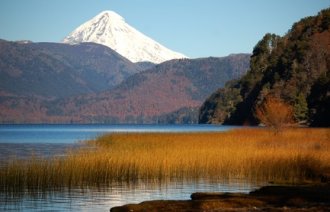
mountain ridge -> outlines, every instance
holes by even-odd
[[[246,70],[249,64],[250,57],[249,53],[220,58],[184,59],[178,59],[169,61],[156,65],[151,69],[132,75],[125,80],[120,84],[108,90],[101,92],[71,96],[65,98],[49,99],[41,99],[37,97],[2,95],[0,98],[0,122],[5,123],[118,123],[159,123],[167,120],[177,123],[177,121],[194,121],[196,116],[196,110],[184,109],[182,108],[196,108],[200,106],[205,98],[216,88],[224,85],[225,81],[235,78],[239,78]],[[173,113],[181,117],[174,122]]]
[[[13,42],[2,40],[0,42],[0,91],[6,93],[21,96],[31,95],[51,98],[66,97],[72,95],[97,92],[112,88],[120,83],[129,76],[143,70],[111,49],[102,45],[91,43],[85,43],[73,46],[59,43],[29,43]]]
[[[198,59],[180,59],[168,61],[158,65],[153,68],[131,76],[126,80],[115,88],[111,90],[96,94],[74,97],[68,101],[61,102],[60,107],[69,114],[75,115],[77,120],[88,120],[92,122],[98,122],[100,118],[104,119],[115,120],[119,123],[155,123],[155,117],[170,113],[185,107],[199,107],[203,101],[214,88],[221,86],[228,80],[240,77],[246,70],[248,66],[250,54],[238,54],[220,58],[214,58],[214,57]],[[81,102],[77,107],[73,107],[73,102]]]

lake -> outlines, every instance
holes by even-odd
[[[92,139],[105,133],[138,132],[216,132],[229,130],[237,127],[230,126],[208,125],[137,125],[92,125],[51,125],[47,124],[43,125],[0,125],[0,143],[60,143],[71,144],[81,140]]]
[[[212,181],[205,179],[201,179],[197,181],[177,181],[173,180],[169,182],[159,183],[150,183],[146,184],[137,182],[133,184],[114,183],[108,186],[93,188],[94,187],[64,189],[56,191],[38,192],[31,193],[27,192],[15,193],[16,194],[0,193],[0,211],[59,211],[108,211],[112,207],[130,203],[136,203],[148,200],[163,199],[189,199],[191,194],[195,192],[248,192],[260,186],[257,183],[245,182],[239,179],[228,182],[218,181]],[[9,158],[27,158],[33,155],[37,155],[45,157],[55,156],[65,156],[64,153],[68,148],[78,148],[82,145],[79,141],[91,139],[106,133],[155,132],[215,132],[224,131],[234,128],[232,127],[211,125],[0,125],[0,164],[3,164]]]
[[[42,125],[32,125],[0,125],[0,166],[2,160],[9,157],[13,157],[24,158],[32,156],[30,155],[47,156],[61,156],[68,148],[76,148],[80,146],[79,142],[82,141],[92,139],[107,133],[153,132],[211,132],[224,131],[235,127],[211,125],[92,125],[52,125],[48,124]]]

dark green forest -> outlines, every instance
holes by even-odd
[[[282,100],[293,107],[295,123],[306,124],[313,126],[330,126],[330,77],[329,73],[330,65],[330,8],[320,11],[317,16],[307,17],[294,24],[285,36],[281,37],[277,35],[269,33],[264,36],[254,47],[250,62],[250,67],[247,73],[241,79],[228,82],[225,87],[218,90],[214,93],[205,101],[200,110],[199,119],[199,123],[219,123],[235,125],[254,125],[258,124],[258,120],[255,116],[255,110],[263,101],[266,97],[271,96],[282,99]]]

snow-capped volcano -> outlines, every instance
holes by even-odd
[[[104,11],[80,26],[63,39],[63,43],[76,44],[86,42],[92,42],[104,45],[109,47],[133,62],[144,62],[146,61],[154,63],[160,63],[168,60],[182,58],[186,58],[185,55],[175,52],[165,47],[138,31],[126,23],[124,18],[112,11]]]

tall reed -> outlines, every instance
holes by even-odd
[[[326,170],[330,169],[330,129],[287,129],[275,136],[273,132],[262,129],[242,129],[216,133],[126,133],[106,135],[85,143],[92,147],[69,152],[65,158],[44,159],[32,157],[29,161],[13,160],[0,169],[0,184],[1,190],[12,191],[27,189],[56,189],[66,187],[98,186],[115,182],[153,181],[194,179],[224,179],[228,180],[238,178],[247,180],[274,181],[285,181],[294,182],[304,180],[316,179]]]

